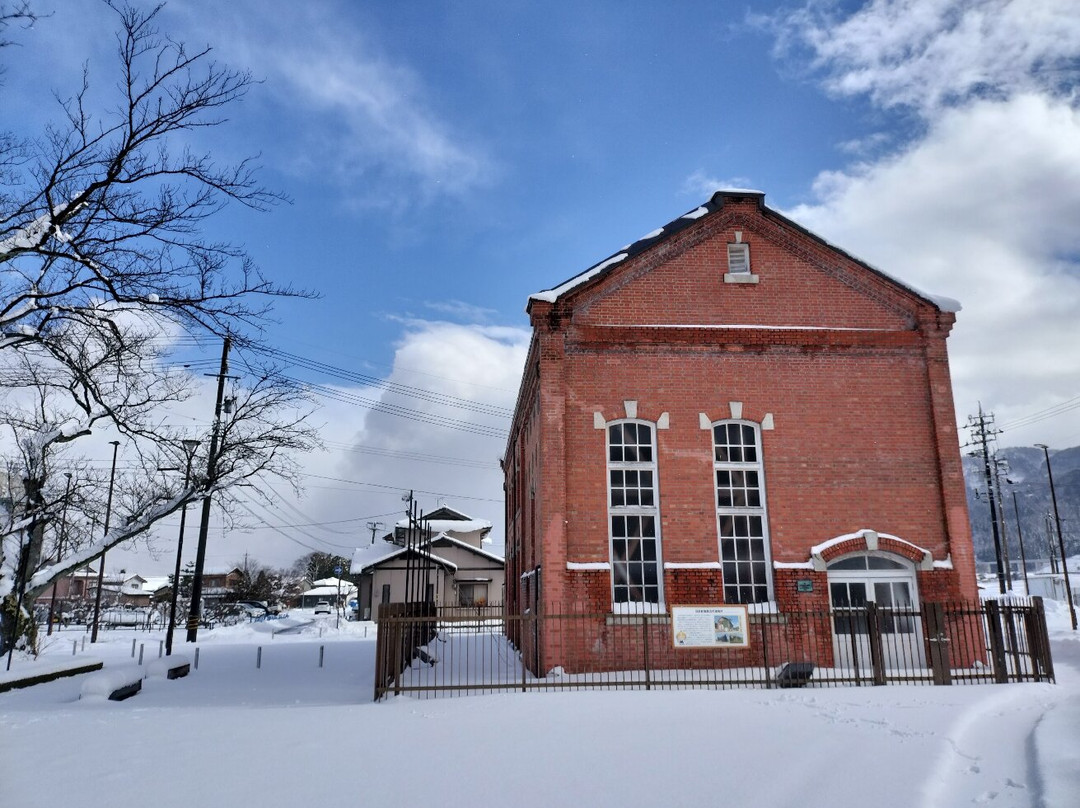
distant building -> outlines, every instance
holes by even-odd
[[[505,568],[503,558],[484,549],[492,526],[491,521],[473,518],[452,508],[443,507],[426,515],[413,540],[412,550],[407,545],[408,519],[401,520],[383,540],[358,548],[354,554],[350,571],[358,580],[358,616],[362,619],[374,619],[380,603],[404,603],[407,597],[446,606],[471,606],[503,603],[505,587]],[[422,582],[413,593],[406,593],[409,570],[424,569]]]

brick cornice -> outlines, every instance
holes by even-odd
[[[816,347],[825,348],[908,348],[920,346],[924,338],[919,332],[902,330],[873,330],[749,327],[663,326],[659,325],[623,326],[580,325],[572,327],[568,333],[568,344],[576,347],[613,345],[628,346],[664,345],[729,346],[733,352],[750,348]]]

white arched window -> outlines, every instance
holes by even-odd
[[[723,574],[724,600],[728,603],[756,603],[770,600],[771,586],[770,558],[763,469],[758,425],[750,422],[732,420],[713,424],[714,471],[719,549]]]
[[[659,505],[654,424],[627,419],[607,425],[609,531],[612,572],[612,595],[614,604],[640,605],[651,604],[660,605],[663,601],[661,561]]]

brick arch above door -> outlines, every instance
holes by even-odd
[[[815,570],[824,571],[828,563],[840,557],[851,553],[880,551],[893,553],[909,560],[920,570],[934,569],[934,560],[930,551],[894,535],[882,533],[869,529],[863,529],[853,533],[835,537],[812,547],[810,553],[810,562]]]

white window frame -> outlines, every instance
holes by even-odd
[[[877,602],[876,583],[905,583],[912,603],[899,608],[917,612],[920,607],[917,572],[914,562],[898,554],[878,550],[874,551],[857,551],[834,559],[826,565],[827,579],[831,609],[836,610],[832,605],[832,583],[849,584],[853,582],[864,584],[867,602]],[[897,614],[882,627],[885,634],[915,634],[917,621],[914,615]],[[839,563],[855,559],[863,561],[867,566],[863,569],[852,569],[836,568]],[[883,558],[895,566],[888,568],[869,568],[870,558]]]
[[[716,514],[717,550],[723,573],[724,600],[728,603],[764,603],[772,601],[774,590],[763,456],[760,424],[742,419],[724,419],[712,423],[709,434],[712,446],[713,462],[712,481]],[[751,542],[761,540],[762,559],[753,559],[753,545],[749,548],[752,556],[748,559],[740,560],[737,555],[725,559],[724,547],[726,541],[731,541],[733,537],[721,535],[725,517],[731,517],[733,522],[743,518],[761,520],[761,537],[748,537]],[[717,459],[716,429],[729,425],[749,427],[753,430],[755,458],[753,462]],[[717,478],[719,472],[757,473],[757,483],[758,505],[738,504],[721,504]],[[743,563],[763,565],[764,583],[753,580],[751,566],[751,582],[744,582],[739,575],[739,567],[735,567],[735,581],[730,580],[731,566]],[[746,599],[740,590],[747,586],[764,586],[764,592]],[[728,599],[731,587],[737,587],[735,600]],[[731,490],[751,490],[743,486]]]
[[[727,244],[727,270],[723,277],[725,283],[736,284],[755,284],[759,283],[759,278],[752,270],[750,250],[748,243],[739,241]]]
[[[664,610],[664,584],[660,511],[660,497],[657,460],[657,424],[639,419],[621,419],[605,423],[606,481],[608,513],[609,555],[612,569],[611,580],[611,593],[613,610],[626,612]],[[641,538],[651,539],[655,546],[655,559],[649,560],[644,559],[646,547],[642,544],[642,560],[638,563],[642,564],[642,586],[647,587],[652,585],[645,583],[645,567],[650,564],[655,568],[656,584],[656,601],[647,600],[644,591],[641,598],[636,600],[616,600],[617,576],[616,541],[633,537],[615,537],[615,520],[622,517],[652,519],[654,536]],[[613,427],[631,424],[647,427],[650,431],[651,460],[647,461],[612,460],[611,432]],[[612,471],[651,472],[652,504],[613,505]],[[624,490],[647,490],[637,486],[625,486]]]
[[[735,275],[746,275],[751,274],[751,270],[749,244],[741,242],[727,244],[727,259],[728,273]]]

